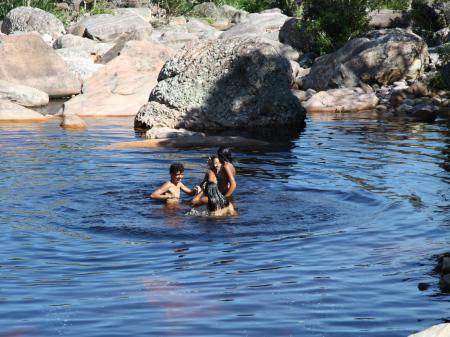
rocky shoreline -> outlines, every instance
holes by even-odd
[[[306,113],[335,112],[353,112],[376,109],[383,118],[398,115],[419,122],[432,122],[439,116],[447,117],[450,109],[450,91],[432,89],[430,82],[443,66],[435,47],[430,49],[424,40],[407,28],[395,28],[397,12],[377,12],[373,17],[373,30],[362,37],[353,39],[337,51],[314,59],[308,51],[308,42],[294,29],[298,19],[285,16],[278,8],[258,13],[248,13],[226,5],[218,7],[212,3],[203,3],[196,6],[189,17],[168,17],[158,8],[116,8],[113,13],[84,16],[66,28],[54,15],[35,8],[17,7],[7,14],[1,26],[0,55],[3,61],[0,67],[0,121],[43,121],[53,116],[45,116],[31,109],[47,105],[50,98],[69,97],[58,115],[64,118],[62,127],[86,128],[80,116],[135,116],[135,127],[141,129],[165,127],[203,132],[258,128],[303,127]]]

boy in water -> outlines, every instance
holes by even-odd
[[[170,180],[166,182],[159,188],[153,192],[150,196],[153,199],[158,200],[162,200],[166,202],[166,204],[178,204],[180,200],[181,192],[182,191],[187,194],[192,196],[199,192],[197,187],[190,189],[184,185],[181,181],[184,176],[184,166],[180,163],[175,163],[171,165],[169,170],[170,174]]]

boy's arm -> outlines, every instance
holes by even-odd
[[[192,189],[190,189],[182,183],[180,183],[180,187],[183,192],[189,195],[193,196],[197,194],[199,192],[197,186]]]
[[[168,194],[166,194],[168,191],[170,187],[170,182],[166,182],[158,189],[153,192],[150,196],[152,199],[159,200],[166,200],[172,198],[172,196]]]

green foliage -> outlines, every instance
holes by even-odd
[[[407,11],[409,8],[411,4],[411,0],[375,0],[374,3],[377,8],[383,8],[395,10]]]
[[[442,45],[437,49],[437,50],[439,57],[440,61],[441,59],[442,64],[446,64],[450,63],[450,43],[446,43]]]
[[[340,48],[351,39],[367,31],[369,22],[368,11],[374,4],[369,0],[305,0],[303,3],[303,23],[313,35],[312,39],[316,48],[316,52],[322,53],[331,51]]]
[[[103,14],[113,14],[113,11],[111,7],[111,4],[106,1],[97,1],[94,5],[90,10],[90,15]]]
[[[441,73],[439,72],[437,75],[430,80],[429,85],[432,89],[437,90],[448,90],[448,87],[445,82],[443,78]]]
[[[183,15],[187,13],[192,10],[193,6],[194,6],[193,1],[189,0],[158,0],[158,5],[163,8],[166,9],[167,13],[172,16],[178,16]]]

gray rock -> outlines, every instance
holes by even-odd
[[[67,34],[60,37],[54,42],[53,47],[56,49],[71,48],[75,48],[82,49],[85,51],[95,59],[96,59],[101,57],[115,45],[111,43],[103,43],[91,40],[92,39],[85,38],[71,34]]]
[[[384,9],[377,9],[369,13],[369,27],[373,29],[399,28],[404,28],[408,26],[409,22],[407,15],[403,12],[398,10]]]
[[[216,20],[222,18],[221,12],[219,10],[215,4],[216,3],[210,2],[205,2],[197,5],[192,9],[191,13],[193,16],[210,18]]]
[[[288,18],[285,22],[281,28],[279,32],[279,41],[285,44],[287,44],[299,51],[307,53],[313,51],[313,47],[311,38],[311,34],[307,33],[304,26],[303,26],[300,18]]]
[[[134,15],[140,16],[141,18],[147,22],[153,21],[154,17],[153,11],[151,8],[145,7],[137,7],[135,8],[118,8],[113,11],[117,15],[126,15],[130,13]]]
[[[290,91],[292,71],[289,61],[280,55],[281,43],[260,38],[240,37],[227,40],[203,41],[196,44],[190,44],[165,64],[159,75],[158,83],[150,95],[150,102],[140,110],[135,119],[135,126],[139,128],[150,128],[156,126],[166,126],[172,128],[184,128],[192,130],[250,128],[286,125],[294,126],[303,123],[305,114],[298,100]]]
[[[2,33],[10,34],[17,31],[24,32],[30,32],[35,31],[41,34],[49,34],[54,39],[65,33],[64,24],[52,14],[37,8],[27,7],[17,7],[10,11],[5,17],[2,24],[1,29]]]
[[[116,40],[121,34],[136,31],[146,31],[150,37],[152,30],[152,26],[141,17],[130,11],[121,12],[116,15],[106,14],[102,14],[86,17],[79,22],[71,29],[71,33],[75,35],[73,31],[75,30],[79,33],[84,28],[83,35],[94,40],[105,42],[111,42]]]
[[[37,107],[47,105],[49,101],[49,96],[44,92],[40,90],[26,86],[21,85],[2,80],[0,80],[0,99],[7,100],[25,107]]]
[[[216,39],[221,33],[221,32],[197,19],[193,18],[185,18],[177,18],[176,22],[172,22],[172,24],[155,29],[152,34],[152,39],[162,44],[175,49],[180,49],[186,45],[186,43],[203,39]]]
[[[248,12],[243,10],[239,10],[231,6],[227,5],[223,5],[219,7],[219,12],[221,16],[226,18],[227,19],[231,22],[236,24],[241,22],[245,20],[245,19],[249,14]]]
[[[428,61],[427,45],[420,36],[398,28],[387,30],[373,31],[363,38],[357,38],[350,41],[342,48],[331,54],[325,55],[316,59],[309,75],[304,84],[305,88],[313,88],[317,90],[325,90],[329,88],[359,86],[363,83],[378,83],[384,85],[405,79],[415,79],[423,72]]]
[[[432,40],[430,44],[432,46],[438,46],[443,44],[449,42],[449,38],[450,28],[446,27],[436,32],[434,32]]]
[[[64,48],[56,50],[57,54],[62,58],[67,65],[70,71],[83,83],[88,79],[93,76],[96,72],[103,68],[104,65],[100,64],[95,64],[92,60],[89,53],[87,53],[84,49],[80,48]]]
[[[253,35],[272,39],[273,40],[278,41],[278,37],[280,29],[288,17],[287,16],[277,12],[269,12],[267,13],[253,13],[246,16],[244,20],[222,33],[220,37],[222,39],[226,39],[239,36],[253,34]]]

